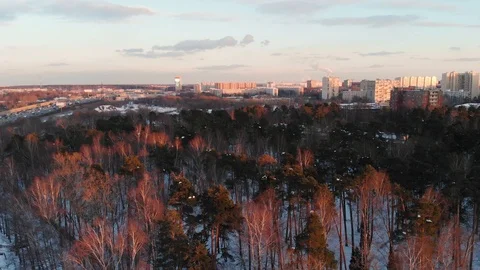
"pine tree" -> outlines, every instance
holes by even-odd
[[[337,264],[333,252],[328,249],[327,241],[324,228],[318,215],[313,212],[309,217],[305,228],[302,233],[297,236],[296,240],[297,250],[306,252],[308,256],[308,261],[309,267],[314,269],[320,267],[330,269],[335,269]]]
[[[188,239],[183,230],[182,225],[182,221],[177,211],[170,211],[165,215],[166,219],[159,222],[158,227],[154,235],[155,239],[154,241],[155,245],[156,255],[153,262],[154,269],[182,269],[186,267],[188,262],[189,250]]]
[[[199,244],[195,246],[194,246],[193,250],[192,250],[190,255],[188,269],[192,270],[216,269],[215,268],[214,262],[212,258],[208,253],[208,251],[206,248],[204,244]]]
[[[215,258],[221,248],[222,254],[225,258],[230,257],[224,245],[220,247],[220,240],[226,243],[228,239],[228,235],[232,232],[240,229],[242,219],[241,210],[231,199],[228,190],[223,186],[214,186],[206,191],[202,197],[200,203],[202,213],[201,218],[204,223],[204,235],[210,235],[211,247],[210,252]]]
[[[350,270],[366,270],[366,269],[363,262],[362,261],[362,255],[360,249],[357,247],[353,250],[352,255],[349,267]]]

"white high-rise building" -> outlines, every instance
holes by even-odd
[[[416,77],[412,76],[411,78],[410,76],[410,86],[413,87],[411,86],[417,87],[418,77]]]
[[[425,77],[417,77],[417,86],[416,84],[417,89],[425,89]]]
[[[391,95],[391,91],[393,90],[393,86],[394,84],[392,80],[382,80],[378,79],[375,81],[375,85],[374,98],[375,103],[385,103],[390,101]]]
[[[175,90],[177,91],[181,91],[182,89],[181,77],[177,76],[176,78],[175,76]]]
[[[442,79],[441,83],[442,87],[442,91],[447,92],[462,92],[466,93],[462,96],[468,97],[472,99],[480,96],[480,74],[476,72],[470,71],[471,72],[460,73],[454,72],[450,72],[442,74]]]
[[[340,78],[336,77],[324,77],[322,81],[322,99],[325,100],[331,99],[339,96],[339,90],[342,84]]]
[[[366,95],[369,100],[376,103],[386,103],[390,101],[391,91],[394,89],[395,81],[389,80],[378,79],[374,81],[364,80],[360,82],[360,87],[361,91],[366,91],[367,93]]]
[[[435,89],[437,85],[437,79],[435,76],[431,77],[427,76],[414,76],[410,77],[400,77],[395,80],[400,81],[398,87],[405,88],[413,87],[417,89],[428,90]]]

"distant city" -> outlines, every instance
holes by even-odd
[[[306,97],[329,102],[333,101],[345,106],[355,104],[369,104],[375,108],[388,107],[392,109],[431,108],[440,107],[447,103],[453,105],[469,102],[477,101],[480,95],[480,75],[476,72],[447,72],[442,75],[441,81],[435,76],[407,76],[390,79],[365,80],[357,81],[331,76],[324,77],[320,80],[310,80],[303,82],[205,82],[194,84],[183,84],[181,76],[174,77],[172,84],[156,85],[77,85],[23,86],[0,87],[0,95],[4,96],[14,93],[43,92],[53,92],[58,93],[46,99],[31,100],[28,104],[23,104],[19,99],[14,105],[6,99],[0,101],[0,122],[10,122],[23,117],[42,115],[71,106],[91,103],[104,100],[117,101],[132,101],[161,96],[170,96],[190,94],[208,95],[227,98],[248,98],[261,99]]]

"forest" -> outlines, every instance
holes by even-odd
[[[480,110],[442,107],[431,110],[418,109],[403,111],[354,109],[342,110],[336,103],[293,106],[255,105],[225,110],[184,110],[177,115],[157,114],[153,112],[131,113],[125,115],[79,114],[51,123],[39,123],[0,129],[0,232],[7,240],[13,258],[11,267],[21,269],[282,269],[339,269],[343,270],[384,269],[480,269],[479,223],[480,177]]]

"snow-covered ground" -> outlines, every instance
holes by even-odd
[[[456,105],[455,108],[464,107],[468,109],[468,108],[472,107],[476,109],[480,107],[480,103],[466,103],[464,104]]]
[[[118,112],[122,114],[126,113],[129,111],[137,111],[141,109],[144,109],[158,113],[173,114],[178,114],[178,109],[173,107],[167,107],[155,106],[139,104],[135,104],[129,103],[131,104],[127,104],[120,107],[116,107],[111,105],[101,105],[94,110],[101,113],[106,112]]]
[[[1,233],[0,234],[0,269],[5,270],[15,269],[19,269],[18,266],[18,261],[13,251],[11,251],[11,244],[5,236]]]

